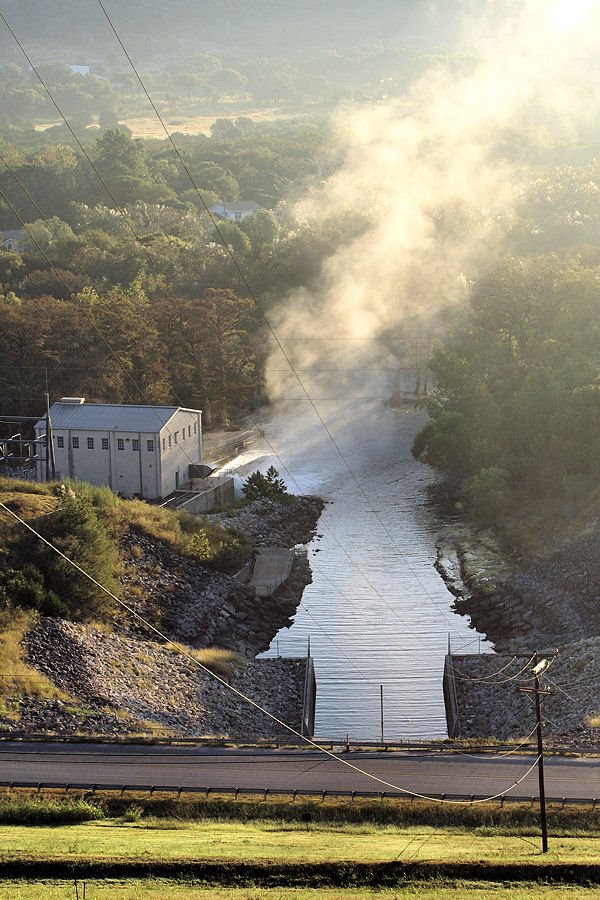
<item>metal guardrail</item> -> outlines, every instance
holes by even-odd
[[[236,800],[240,795],[261,796],[265,801],[270,797],[290,797],[294,801],[301,797],[319,797],[323,803],[326,798],[345,797],[352,799],[360,798],[384,800],[388,799],[406,799],[412,802],[421,799],[406,792],[394,791],[379,792],[338,790],[294,790],[288,791],[266,788],[241,788],[221,787],[156,785],[140,784],[104,784],[81,782],[56,782],[0,781],[0,788],[36,790],[39,794],[43,790],[85,791],[93,795],[98,792],[109,792],[118,793],[124,796],[127,792],[138,793],[170,793],[177,794],[178,798],[184,793],[204,794],[207,799],[211,794],[231,794]],[[600,798],[546,797],[546,802],[551,804],[592,806],[593,809],[600,808]],[[471,802],[485,800],[487,795],[442,793],[428,795],[433,800]],[[533,806],[540,801],[537,796],[518,795],[501,797],[490,801],[501,807],[508,803],[526,803]]]

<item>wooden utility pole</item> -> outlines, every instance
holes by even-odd
[[[536,717],[537,721],[536,725],[538,756],[538,770],[539,792],[541,826],[542,836],[542,853],[548,852],[548,838],[546,808],[545,793],[544,767],[543,741],[540,696],[540,675],[548,665],[548,661],[544,659],[541,663],[537,664],[537,653],[535,659],[536,665],[533,670],[534,676],[534,683],[535,687],[534,692]]]
[[[545,793],[543,740],[540,695],[549,696],[552,692],[548,689],[542,689],[540,683],[540,677],[550,664],[550,660],[544,658],[538,663],[538,654],[534,653],[534,660],[535,664],[532,673],[534,677],[534,688],[519,688],[523,693],[533,693],[535,702],[536,725],[538,760],[537,766],[538,770],[540,817],[542,840],[542,853],[548,853],[548,836]]]

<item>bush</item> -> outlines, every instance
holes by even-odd
[[[206,533],[203,529],[195,533],[190,537],[188,545],[190,554],[196,559],[201,562],[205,562],[211,559],[212,555],[212,550]]]
[[[65,825],[97,820],[104,818],[103,810],[97,805],[85,800],[72,798],[63,800],[47,799],[40,799],[28,797],[10,797],[0,799],[0,824],[7,825]]]

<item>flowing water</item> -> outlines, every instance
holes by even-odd
[[[436,534],[445,526],[428,500],[427,488],[434,476],[430,470],[413,459],[410,450],[414,435],[426,420],[411,407],[394,410],[372,401],[318,403],[318,414],[311,404],[280,401],[258,422],[263,432],[254,442],[244,471],[244,456],[235,461],[242,473],[275,465],[293,493],[319,494],[327,503],[315,537],[308,549],[314,582],[307,587],[291,628],[280,631],[264,656],[304,656],[309,642],[318,681],[316,734],[325,738],[377,740],[381,737],[381,685],[383,689],[384,739],[446,737],[442,684],[443,663],[450,636],[453,651],[488,652],[490,648],[451,607],[452,597],[434,568]],[[264,451],[264,459],[256,460],[256,451]]]

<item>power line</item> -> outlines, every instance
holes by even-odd
[[[40,250],[40,251],[44,256],[49,263],[52,269],[63,282],[67,288],[69,288],[68,287],[64,281],[64,279],[60,274],[55,268],[52,262],[48,257],[47,255],[42,249],[37,241],[35,241],[36,244]],[[357,402],[362,401],[372,402],[375,400],[382,399],[386,399],[384,398],[347,398],[353,402]],[[143,397],[143,392],[141,388],[137,384],[129,372],[126,369],[126,373],[129,378],[137,389],[142,397]],[[427,596],[435,603],[433,599],[416,574],[417,573],[414,573],[416,579],[421,586],[424,590]],[[109,349],[115,356],[120,364],[123,366],[123,365],[119,357],[114,354],[114,352],[102,334],[101,337],[104,341]],[[342,459],[350,471],[350,468],[345,458],[341,453],[339,449],[340,448],[336,448]],[[236,268],[237,266],[237,259],[236,261],[232,250],[228,249],[228,251],[234,260],[236,264]],[[391,540],[391,536],[390,534],[385,527],[385,526],[379,517],[378,518],[379,520],[382,525],[386,531]],[[442,610],[442,614],[444,618],[445,618],[448,625],[451,625],[450,621],[447,618],[444,612]],[[316,411],[316,409],[309,396],[306,393],[306,397]],[[114,201],[122,216],[124,216],[124,212],[123,211],[116,203],[116,201]],[[260,311],[262,312],[258,303],[258,302],[254,296],[255,295],[252,295],[255,302]],[[314,402],[329,402],[329,398],[323,398],[324,399],[320,401],[318,400]],[[319,414],[318,413],[316,414],[318,415],[327,432],[328,430],[326,427],[324,422]],[[94,170],[102,182],[104,185],[104,183],[101,177],[97,171],[94,166]],[[67,120],[64,117],[64,116],[60,110],[57,105],[56,109],[57,108],[65,121],[68,124]],[[47,92],[50,95],[49,89],[47,87],[44,83],[43,80],[42,82]],[[20,220],[25,228],[26,228],[26,226],[22,218],[20,216],[19,218]],[[187,451],[184,451],[186,456],[187,456],[189,461],[191,462],[191,460]],[[393,609],[385,600],[383,601],[386,602],[386,607],[387,605],[389,609],[393,611]],[[384,599],[381,595],[377,590],[376,593],[382,600]],[[272,334],[275,339],[277,339],[277,336],[276,336],[274,331],[272,329]],[[133,234],[139,242],[139,238],[133,230]],[[374,587],[372,586],[368,580],[364,574],[365,573],[362,573],[365,578],[372,588]],[[364,493],[364,491],[363,490],[363,495],[367,501],[368,506],[368,499]],[[98,332],[97,326],[96,327],[92,320],[92,323]],[[356,484],[357,483],[358,485],[358,482],[355,477]],[[38,75],[38,76],[42,81],[41,76]],[[86,157],[86,158],[90,158],[87,155],[86,153]],[[356,567],[361,571],[360,567]],[[196,187],[195,183],[193,187]],[[328,431],[328,433],[331,437],[330,433]],[[193,180],[192,178],[192,183],[194,183]],[[29,234],[29,230],[27,228],[28,232]],[[164,128],[164,124],[163,122],[163,126]],[[398,617],[396,613],[396,617]],[[190,177],[191,179],[191,174]]]
[[[102,1],[96,0],[102,11],[133,72],[180,163],[189,179],[214,227],[241,281],[255,305],[299,385],[305,399],[311,406],[333,446],[365,501],[386,533],[392,545],[404,558],[409,569],[425,594],[433,601],[429,592],[402,552],[395,543],[391,533],[371,503],[369,498],[331,431],[315,405],[316,401],[312,400],[290,357],[284,348],[282,343],[244,273],[231,246],[227,242],[198,187],[191,171],[167,127],[143,80]]]
[[[136,69],[111,22],[106,11],[99,0],[100,5],[127,57],[133,69],[157,115],[180,161],[198,194],[206,211],[212,220],[226,250],[256,306],[262,316],[274,339],[279,345],[290,366],[290,370],[295,376],[305,395],[304,399],[310,403],[332,443],[366,501],[368,506],[371,506],[368,498],[356,476],[323,419],[314,405],[315,402],[339,402],[340,398],[322,398],[313,400],[309,395],[290,360],[281,346],[278,337],[267,318],[238,263],[232,248],[230,248],[219,229],[218,225],[207,206],[188,168],[147,91]],[[58,106],[40,75],[36,72],[37,76],[57,110],[67,125],[77,142],[79,147],[103,185],[138,242],[140,242],[140,238],[129,224],[124,212],[115,199],[108,187]],[[427,596],[435,603],[436,602],[409,563],[409,569]],[[386,399],[377,397],[360,397],[358,398],[344,398],[348,401],[355,402],[371,402]],[[6,21],[5,17],[0,13],[5,23],[31,65],[35,69],[22,45]],[[398,549],[394,542],[391,534],[377,512],[373,508],[372,510],[394,546]],[[141,389],[127,371],[128,376],[143,396]],[[36,242],[37,245],[56,273],[52,263]],[[101,336],[113,354],[112,349],[101,334]],[[443,616],[449,625],[451,624],[442,610]],[[377,595],[383,600],[380,593],[376,591]],[[385,604],[392,610],[391,605]],[[410,340],[407,338],[398,340]],[[400,550],[400,554],[406,558]],[[19,220],[25,225],[22,219]],[[190,458],[186,451],[186,456]],[[289,398],[295,400],[298,398]]]
[[[244,702],[250,705],[312,747],[357,773],[396,791],[433,802],[466,805],[484,803],[505,795],[524,780],[538,763],[538,759],[527,769],[523,775],[508,788],[489,797],[468,801],[450,800],[428,796],[394,784],[362,769],[328,750],[290,726],[205,666],[190,653],[184,646],[173,641],[134,609],[103,585],[27,523],[2,502],[0,500],[0,507],[10,514],[13,518],[81,574],[112,599],[127,612],[155,634],[164,642],[177,646],[179,652],[206,674],[220,683]]]
[[[477,678],[469,676],[463,673],[451,666],[453,674],[458,673],[453,676],[462,681],[486,684],[490,686],[507,683],[516,680],[527,670],[534,658],[533,654],[526,664],[515,674],[509,677],[489,683],[489,678],[494,677],[508,668],[516,660],[516,656],[508,663],[495,673],[493,673],[489,676],[485,676],[481,678]]]
[[[329,533],[341,551],[360,574],[368,586],[390,611],[395,618],[404,625],[409,625],[398,614],[397,610],[389,604],[385,598],[365,573],[362,568],[353,558],[331,528],[324,522],[319,526]],[[279,465],[299,491],[299,484],[267,437],[264,429],[257,420],[250,416],[248,417],[258,431],[272,453],[278,461]],[[325,577],[349,605],[356,608],[349,598],[342,593],[325,574]],[[317,563],[313,563],[316,571],[324,574],[323,570]],[[438,605],[426,590],[426,596],[440,609]],[[417,584],[423,585],[417,577]],[[446,619],[447,625],[451,623]],[[426,646],[425,641],[420,641]]]

